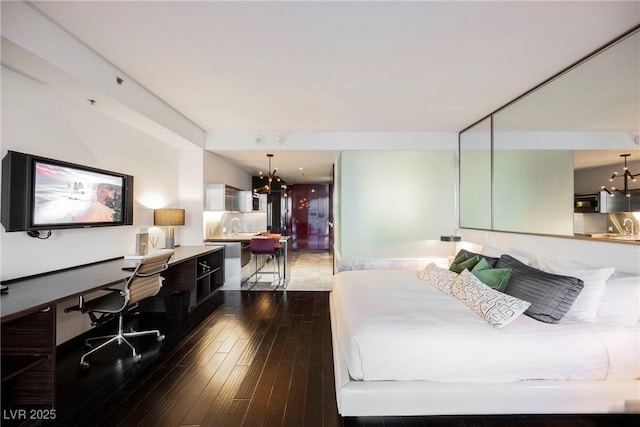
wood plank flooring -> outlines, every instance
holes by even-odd
[[[167,321],[162,314],[143,314],[134,321],[140,329],[160,326],[168,338],[161,344],[151,338],[140,338],[135,341],[144,358],[140,364],[133,364],[124,346],[114,346],[90,356],[91,369],[81,372],[77,363],[83,350],[81,343],[75,342],[62,346],[58,353],[57,421],[45,425],[68,426],[213,426],[222,427],[245,426],[303,426],[307,427],[360,426],[612,426],[637,425],[640,418],[634,415],[592,416],[393,417],[341,418],[336,408],[328,301],[329,292],[262,292],[220,291],[204,306],[184,321]]]

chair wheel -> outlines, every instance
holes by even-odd
[[[139,354],[138,354],[133,357],[134,362],[137,363],[141,361],[142,356]]]
[[[164,335],[161,335],[156,338],[157,342],[161,342],[164,341],[165,337]]]
[[[90,366],[88,362],[81,362],[80,365],[81,369],[85,370],[89,368],[89,366]]]

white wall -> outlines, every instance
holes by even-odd
[[[80,104],[61,95],[47,86],[2,67],[2,157],[8,149],[134,175],[134,226],[104,227],[85,229],[54,230],[50,239],[40,240],[29,237],[24,232],[0,233],[0,278],[5,280],[79,265],[134,253],[135,233],[142,227],[151,227],[153,223],[153,209],[166,206],[178,207],[180,203],[180,149],[165,143],[96,111],[87,104]],[[58,307],[58,344],[90,329],[88,318],[77,313],[63,313],[64,307],[78,302],[73,300]]]
[[[176,227],[176,229],[180,229],[181,235],[176,234],[176,243],[184,245],[201,245],[203,240],[204,233],[203,226],[203,213],[204,203],[203,182],[204,154],[203,150],[196,146],[189,148],[184,148],[180,150],[179,168],[179,192],[180,208],[185,209],[185,227]]]
[[[209,151],[204,151],[204,184],[225,184],[243,190],[251,190],[251,175],[226,161],[219,156]]]
[[[457,144],[457,132],[397,132],[393,133],[377,132],[240,132],[215,132],[207,134],[205,148],[211,150],[253,150],[257,149],[275,152],[279,150],[412,150],[435,149],[453,149]],[[261,136],[264,141],[261,145],[256,145],[256,136]],[[281,145],[277,141],[278,136],[284,137],[284,141]]]
[[[3,280],[34,274],[120,256],[134,251],[135,235],[139,228],[153,225],[152,209],[179,202],[179,149],[175,148],[92,110],[90,104],[79,104],[60,96],[48,87],[6,68],[2,68],[2,157],[8,149],[134,175],[134,226],[82,229],[56,230],[48,240],[33,239],[21,232],[2,233],[1,276]]]

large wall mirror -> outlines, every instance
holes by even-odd
[[[623,240],[639,240],[640,202],[640,175],[635,183],[623,175],[625,159],[630,175],[640,174],[640,45],[640,33],[637,29],[596,54],[460,133],[460,227],[554,235],[580,235],[598,238],[613,238]],[[583,207],[577,200],[583,199],[590,202]],[[612,201],[621,202],[614,209]],[[618,175],[610,181],[615,170]],[[629,191],[623,194],[625,185]]]
[[[460,154],[459,158],[460,170],[460,222],[471,228],[491,229],[491,118],[487,118],[460,135]]]

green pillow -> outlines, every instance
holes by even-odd
[[[483,258],[473,267],[471,271],[480,281],[498,291],[503,292],[506,288],[510,278],[511,270],[510,268],[492,268],[490,264]]]
[[[457,258],[453,261],[449,268],[449,270],[459,274],[466,269],[471,270],[478,263],[480,259],[478,255],[468,258],[467,254],[463,253]]]

